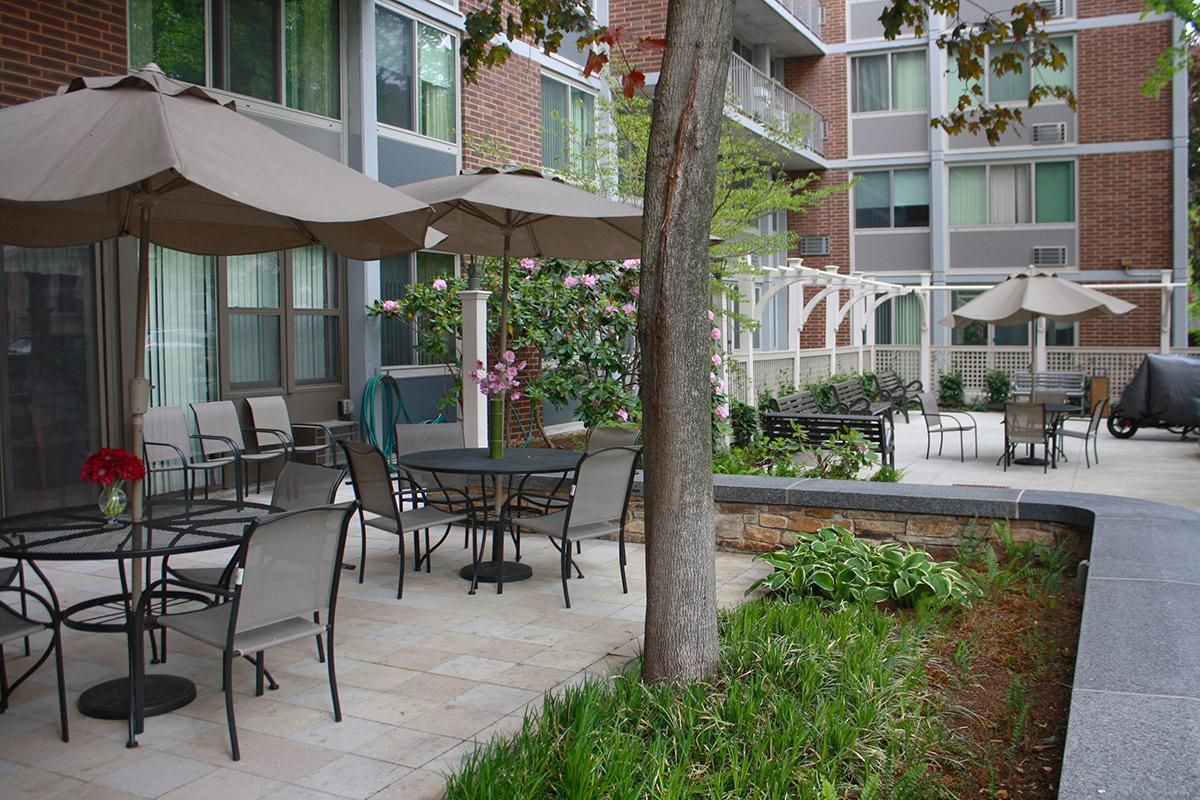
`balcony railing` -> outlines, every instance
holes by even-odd
[[[808,103],[767,76],[734,52],[731,56],[729,80],[729,103],[743,114],[761,123],[769,129],[773,129],[794,137],[801,137],[806,147],[819,154],[823,154],[823,146],[825,122],[823,116]]]
[[[824,16],[823,5],[819,0],[778,0],[785,9],[803,25],[820,38],[821,34],[821,28]]]

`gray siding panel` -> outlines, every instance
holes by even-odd
[[[928,152],[930,127],[928,112],[923,111],[911,114],[890,114],[885,116],[851,117],[851,154],[857,156],[895,153]]]
[[[855,233],[854,238],[854,267],[857,272],[911,271],[915,270],[928,271],[930,267],[930,232],[922,230],[911,231],[902,229],[883,233]]]
[[[1001,134],[997,147],[1026,146],[1032,145],[1032,125],[1039,123],[1066,122],[1066,144],[1077,142],[1076,113],[1063,103],[1045,102],[1030,108],[1021,103],[1023,124],[1013,126]],[[982,148],[994,152],[990,147],[984,134],[964,133],[950,137],[949,146],[951,150],[962,150],[972,148]],[[1052,147],[1061,145],[1047,144]]]
[[[1033,259],[1033,246],[1067,246],[1067,265],[1078,265],[1075,228],[1055,228],[1042,229],[950,231],[950,269],[1019,269],[1029,266]]]
[[[334,130],[296,123],[243,111],[247,115],[289,138],[331,158],[341,161],[341,134]]]
[[[457,174],[457,159],[455,155],[380,136],[378,140],[379,180],[389,186],[398,186],[416,181]]]

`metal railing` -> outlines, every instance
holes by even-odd
[[[773,129],[793,137],[801,137],[806,147],[816,153],[823,154],[825,122],[823,116],[811,105],[757,69],[742,57],[733,52],[729,75],[729,104],[744,115],[761,123],[769,130]]]
[[[798,21],[820,38],[822,25],[824,16],[823,5],[819,0],[778,0],[783,7]]]

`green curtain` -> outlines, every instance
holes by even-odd
[[[853,60],[855,90],[853,111],[858,112],[866,112],[888,110],[888,55],[871,56],[858,57]]]
[[[541,80],[542,118],[542,162],[544,167],[553,170],[562,170],[569,162],[567,128],[570,120],[569,91],[566,85],[543,76]]]
[[[590,175],[594,172],[593,165],[587,162],[594,139],[594,97],[589,93],[576,89],[571,89],[571,110],[570,153],[575,169],[582,174]]]
[[[895,344],[904,345],[914,345],[920,343],[921,304],[917,295],[909,294],[896,297],[892,301],[895,307]]]
[[[1054,37],[1050,40],[1066,56],[1067,62],[1063,69],[1059,70],[1044,68],[1039,68],[1036,73],[1037,83],[1051,88],[1059,87],[1074,89],[1074,64],[1075,60],[1074,45],[1074,38],[1069,36]]]
[[[884,170],[883,172],[860,173],[861,181],[854,186],[855,214],[855,223],[857,228],[869,228],[890,227],[890,174]]]
[[[982,225],[987,223],[987,201],[986,168],[981,166],[953,167],[949,169],[949,189],[950,225]]]
[[[908,51],[894,54],[892,64],[892,108],[896,110],[915,109],[923,109],[928,107],[928,77],[926,65],[926,55],[924,51]]]
[[[289,107],[334,118],[340,118],[340,93],[338,0],[285,0],[285,79],[286,103]]]
[[[1016,52],[1023,63],[1023,69],[1019,72],[1007,72],[1001,76],[991,72],[989,76],[989,102],[1018,101],[1027,100],[1030,89],[1030,77],[1027,60],[1028,48],[1022,43],[1007,43],[990,47],[990,58],[995,59],[1007,52]]]
[[[1048,162],[1036,164],[1035,181],[1036,213],[1036,223],[1065,223],[1074,221],[1074,183],[1072,162]]]
[[[278,308],[280,304],[280,275],[282,267],[281,252],[270,252],[257,254],[227,257],[227,299],[229,308]]]
[[[418,61],[417,66],[420,91],[421,121],[419,133],[448,142],[456,142],[455,117],[455,41],[452,35],[427,25],[418,24]]]
[[[298,309],[316,309],[337,308],[336,271],[327,256],[326,249],[318,244],[306,247],[298,248],[291,251],[292,267],[292,306]]]

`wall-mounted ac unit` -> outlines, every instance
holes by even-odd
[[[1033,249],[1033,265],[1041,267],[1050,267],[1065,266],[1067,263],[1067,246],[1035,246]]]
[[[1035,0],[1035,5],[1043,7],[1048,11],[1051,18],[1059,18],[1064,16],[1064,0]]]
[[[1066,122],[1056,122],[1054,123],[1037,123],[1032,126],[1032,140],[1033,144],[1038,145],[1061,143],[1066,141]]]
[[[806,256],[829,255],[830,251],[829,236],[802,236],[800,239],[800,256]]]

